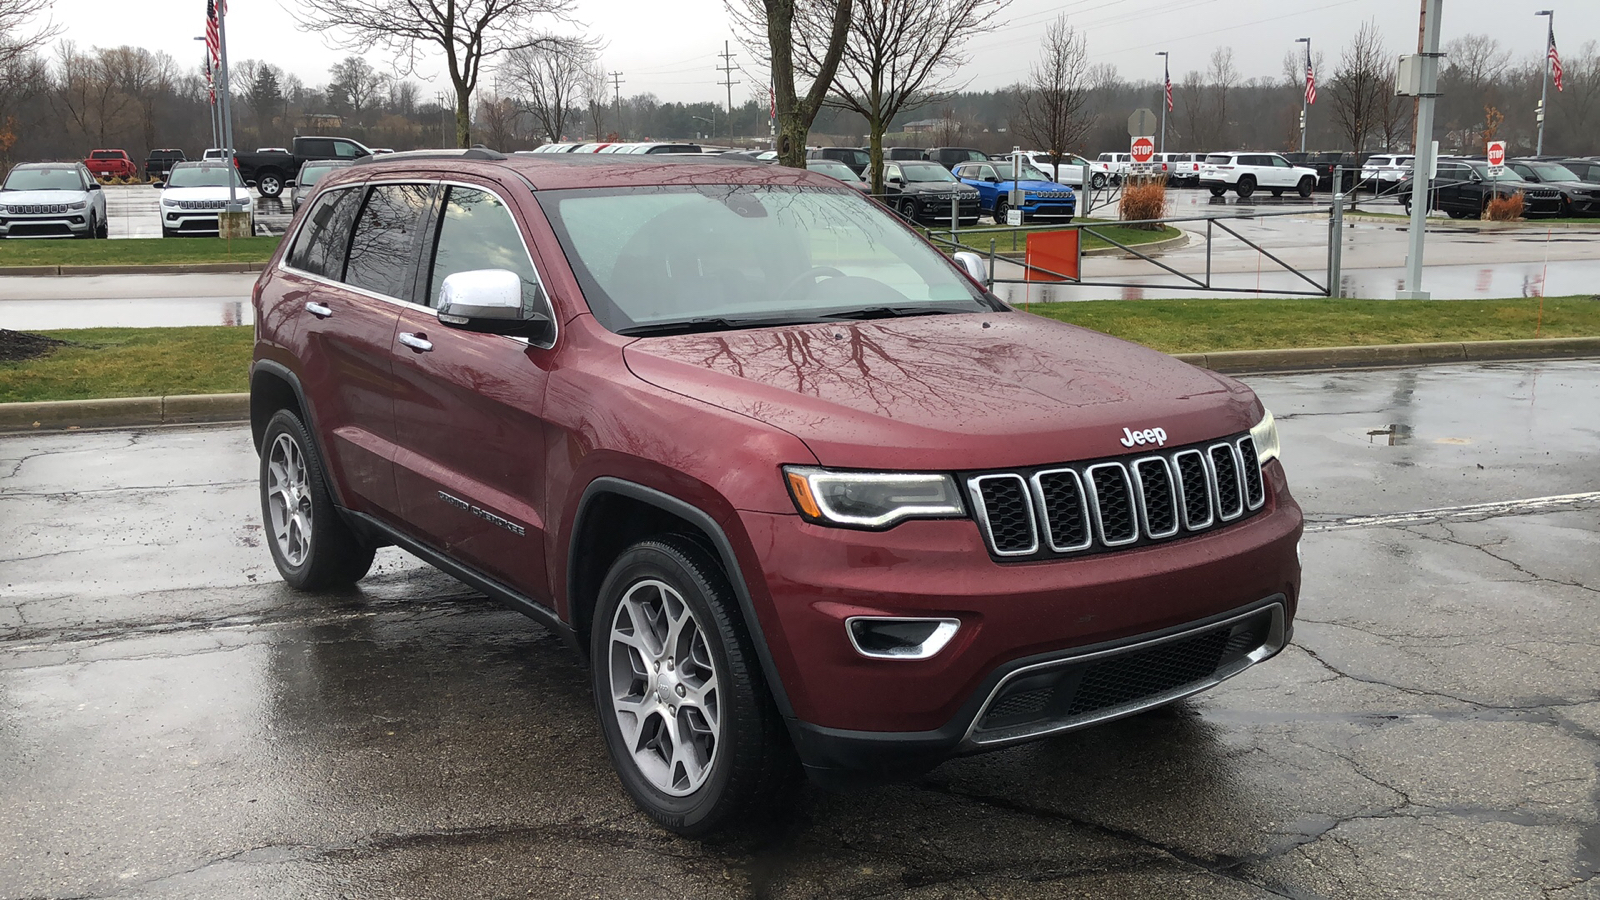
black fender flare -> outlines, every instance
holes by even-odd
[[[712,549],[724,567],[738,602],[763,672],[780,713],[793,731],[795,715],[751,598],[748,585],[726,532],[712,516],[690,503],[651,487],[611,476],[600,476],[591,481],[581,496],[569,539],[566,582],[569,593],[572,576],[578,565],[578,536],[582,534],[585,516],[589,514],[596,496],[605,493],[614,493],[661,509],[685,520],[699,528],[712,542]],[[569,618],[575,618],[571,612],[573,598],[568,594]]]
[[[257,390],[257,378],[263,374],[275,377],[288,384],[296,398],[302,418],[315,446],[315,450],[325,472],[330,471],[328,467],[329,459],[320,430],[316,426],[314,408],[297,375],[286,366],[273,360],[259,359],[252,363],[250,373],[250,392],[252,441],[258,454],[261,452],[261,435],[257,427],[258,421],[263,422],[272,414],[268,410],[265,416],[258,416],[257,404],[260,396]],[[342,509],[347,508],[342,491],[342,486],[337,478],[329,478],[330,486],[333,492],[335,504]]]

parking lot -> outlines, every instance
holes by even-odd
[[[794,812],[731,842],[703,844],[671,838],[637,813],[617,784],[599,738],[585,675],[553,636],[393,548],[356,592],[300,596],[281,587],[263,543],[248,430],[227,427],[0,437],[0,897],[813,897],[1600,898],[1600,616],[1600,495],[1595,484],[1600,362],[1554,362],[1255,377],[1247,380],[1279,417],[1289,481],[1308,515],[1304,592],[1293,645],[1276,659],[1179,706],[1019,748],[950,762],[917,781],[834,795],[807,788]]]
[[[159,205],[160,191],[149,185],[106,185],[103,189],[106,195],[108,236],[112,239],[145,238],[161,238],[161,228]],[[252,188],[246,192],[251,200],[257,235],[283,234],[292,216],[289,193],[287,189],[280,198],[263,198]]]

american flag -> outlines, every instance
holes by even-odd
[[[209,58],[205,61],[204,70],[209,92],[209,99],[211,104],[215,106],[216,100],[216,92],[213,74],[213,69],[211,60]]]
[[[225,0],[220,5],[218,0],[207,0],[207,16],[205,40],[208,51],[213,62],[220,62],[220,16],[225,14]]]
[[[1165,75],[1165,99],[1168,111],[1173,111],[1174,109],[1172,84],[1170,78],[1170,72]]]
[[[1316,100],[1317,94],[1313,68],[1308,65],[1306,72],[1305,100],[1307,104],[1314,104]]]
[[[1551,34],[1548,51],[1548,57],[1551,62],[1554,84],[1559,93],[1563,91],[1563,70],[1553,34]]]

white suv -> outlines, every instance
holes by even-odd
[[[1294,165],[1278,154],[1241,152],[1209,153],[1201,165],[1199,179],[1200,185],[1209,189],[1214,197],[1221,197],[1230,187],[1242,198],[1250,197],[1258,187],[1268,189],[1276,197],[1291,189],[1296,190],[1301,197],[1310,198],[1318,180],[1315,169]]]
[[[107,203],[101,185],[80,161],[56,163],[24,163],[13,167],[0,187],[0,238],[67,236],[88,239],[107,237]]]
[[[1091,165],[1091,185],[1097,189],[1104,188],[1108,183],[1116,184],[1127,174],[1132,164],[1131,153],[1106,152],[1101,154]]]
[[[1024,158],[1042,171],[1051,175],[1054,182],[1081,188],[1085,183],[1085,179],[1092,164],[1083,158],[1074,154],[1068,153],[1062,155],[1058,166],[1052,166],[1049,153],[1037,151],[1022,151]],[[1009,154],[1003,154],[1008,161]]]
[[[1410,175],[1413,167],[1414,157],[1407,155],[1376,155],[1368,158],[1363,164],[1361,171],[1361,186],[1368,187],[1375,193],[1380,194],[1392,192],[1400,182]]]

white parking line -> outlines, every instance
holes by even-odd
[[[1595,491],[1507,501],[1499,501],[1372,516],[1353,517],[1329,522],[1309,524],[1303,530],[1307,533],[1330,532],[1371,526],[1384,527],[1429,523],[1441,520],[1526,514],[1600,501],[1600,491]]]

